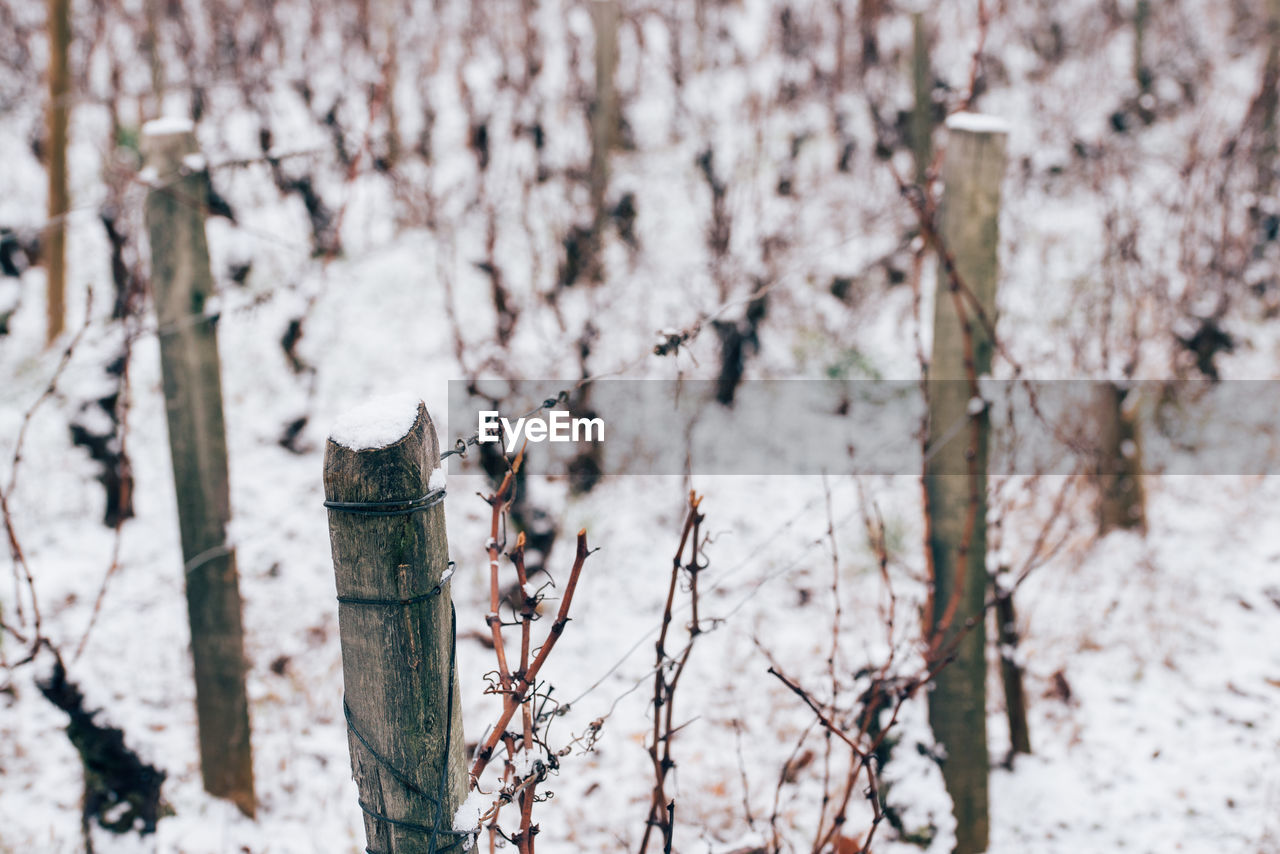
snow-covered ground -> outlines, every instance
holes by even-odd
[[[124,92],[146,91],[134,9],[76,12],[87,96],[72,114],[68,342],[94,293],[90,323],[51,396],[33,415],[9,505],[38,593],[46,634],[68,657],[70,676],[143,758],[163,769],[172,812],[151,836],[94,834],[97,852],[361,852],[365,842],[347,752],[333,578],[321,485],[323,441],[340,414],[370,398],[399,392],[424,399],[447,446],[474,426],[448,424],[448,381],[478,376],[542,379],[616,372],[621,378],[715,378],[720,354],[710,326],[674,356],[651,356],[659,330],[686,330],[713,313],[736,322],[759,286],[774,283],[747,377],[917,377],[916,334],[910,276],[912,218],[876,148],[867,99],[889,112],[910,107],[910,18],[893,8],[875,24],[881,58],[861,73],[857,15],[847,11],[847,85],[832,86],[840,27],[829,4],[623,4],[619,82],[632,145],[614,154],[611,200],[634,194],[635,246],[609,231],[603,285],[558,287],[566,235],[591,219],[586,188],[592,35],[586,4],[544,2],[526,19],[516,3],[442,2],[378,29],[362,49],[356,3],[314,14],[307,3],[187,10],[188,51],[175,21],[162,24],[174,114],[190,110],[190,68],[211,76],[196,134],[237,223],[214,217],[207,226],[223,313],[219,326],[237,557],[243,594],[259,815],[252,821],[201,791],[180,550],[155,336],[143,329],[130,353],[127,445],[137,489],[96,623],[76,658],[115,547],[94,462],[69,442],[68,425],[116,385],[106,372],[127,332],[111,315],[111,257],[97,212],[110,196],[107,93],[112,56],[125,63]],[[562,581],[571,561],[567,533],[586,527],[592,547],[568,628],[543,673],[571,708],[550,730],[559,746],[604,719],[593,751],[568,755],[536,813],[543,852],[636,850],[649,806],[652,651],[689,488],[705,494],[708,569],[702,577],[703,613],[723,620],[697,641],[676,699],[676,851],[725,853],[768,844],[774,819],[784,851],[810,849],[821,801],[825,743],[810,711],[766,670],[772,662],[827,701],[834,550],[841,602],[838,706],[849,711],[864,685],[853,676],[896,650],[904,674],[917,662],[924,570],[919,478],[907,474],[888,478],[617,476],[579,497],[562,477],[534,480],[529,490],[562,531],[547,566]],[[1017,597],[1034,753],[1002,769],[1008,738],[997,682],[990,695],[992,852],[1280,852],[1280,542],[1266,523],[1280,498],[1280,479],[1264,477],[1149,477],[1146,534],[1094,538],[1088,491],[1074,495],[1056,521],[1063,546],[1031,575]],[[1110,119],[1133,96],[1131,10],[1090,3],[993,4],[979,108],[1012,124],[1002,229],[1001,331],[1010,353],[1037,377],[1170,376],[1187,369],[1171,337],[1234,293],[1223,316],[1238,344],[1216,361],[1224,377],[1274,378],[1279,363],[1266,287],[1244,295],[1231,267],[1247,199],[1220,152],[1242,134],[1265,60],[1258,12],[1190,0],[1157,5],[1147,39],[1158,118],[1119,134]],[[50,666],[46,655],[0,676],[0,851],[80,852],[80,761],[63,732],[66,720],[34,687]],[[469,743],[497,716],[495,698],[485,695],[488,515],[479,476],[453,472],[446,504],[459,630],[458,667]],[[883,781],[913,843],[881,825],[873,850],[948,852],[951,820],[920,696],[905,705]],[[1,281],[21,301],[0,344],[0,487],[24,418],[54,375],[62,346],[44,349],[43,269]],[[5,66],[0,132],[0,227],[32,230],[43,220],[44,172],[30,149],[42,107],[37,70]],[[929,4],[940,98],[957,107],[978,39],[976,2]],[[1049,516],[1061,478],[1012,478],[1002,485],[1000,561],[1020,565]],[[341,237],[342,253],[319,253],[301,194],[280,191],[260,160],[259,127],[270,128],[274,152],[308,152],[283,167],[312,178]],[[388,31],[397,39],[401,67],[392,95],[405,152],[393,173],[378,172],[388,115],[368,98]],[[889,598],[863,523],[870,501],[884,518],[897,620],[886,637]],[[707,150],[726,191],[727,251],[708,250],[714,195],[697,160]],[[28,596],[18,576],[0,592],[5,623],[30,619]],[[488,263],[497,264],[515,320],[505,342]],[[543,70],[524,87],[525,20],[537,35]],[[293,371],[279,340],[297,317],[306,319],[295,353],[312,370]],[[125,216],[139,229],[144,185],[124,183]],[[7,1],[17,21],[38,28],[43,3]],[[341,163],[323,114],[334,106],[351,163]],[[219,36],[261,48],[212,62]],[[286,424],[306,415],[295,453],[278,443]],[[1275,279],[1274,241],[1247,272]],[[856,796],[847,832],[862,834],[871,815]],[[831,294],[834,276],[852,279],[847,298]],[[922,265],[925,319],[934,272]],[[910,175],[910,155],[898,145],[894,163]],[[4,638],[5,660],[20,658],[20,643]],[[430,159],[407,151],[425,137]],[[252,262],[242,285],[229,270]]]

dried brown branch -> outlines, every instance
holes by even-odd
[[[839,646],[842,611],[839,590],[840,566],[829,482],[824,474],[823,486],[827,523],[826,533],[831,555],[831,589],[833,605],[831,648],[826,662],[830,685],[831,707],[833,711],[839,691],[836,664]],[[822,797],[813,849],[816,854],[826,819],[826,812],[830,797],[830,768],[832,749],[832,734],[827,730],[824,734],[824,745]]]
[[[800,752],[817,722],[813,721],[802,732],[787,760],[783,764],[778,776],[769,822],[771,831],[771,840],[768,848],[769,852],[781,852],[781,837],[778,825],[782,787],[789,782],[794,782],[794,771]]]
[[[585,530],[579,530],[577,537],[577,549],[569,580],[561,600],[560,608],[545,640],[524,675],[510,677],[510,689],[503,691],[504,708],[497,721],[478,749],[470,771],[473,787],[488,764],[507,726],[522,703],[529,699],[538,674],[562,633],[569,620],[568,614],[583,565],[589,553]],[[500,625],[497,634],[501,638]]]
[[[834,723],[823,709],[812,697],[808,692],[777,669],[771,666],[767,672],[777,678],[789,689],[803,700],[814,713],[821,725],[830,733],[847,745],[854,754],[860,758],[864,757],[864,752],[857,743]]]
[[[978,86],[981,69],[982,56],[984,51],[990,22],[990,15],[985,0],[978,0],[977,12],[978,34],[977,41],[971,57],[966,93],[959,107],[959,111],[966,111],[970,110],[978,94]]]
[[[672,566],[660,633],[655,645],[652,740],[649,746],[649,754],[653,767],[654,783],[645,830],[638,850],[642,853],[646,851],[655,826],[662,835],[665,851],[671,850],[674,825],[674,805],[666,794],[666,779],[675,766],[670,747],[679,728],[674,723],[674,695],[697,637],[701,632],[699,612],[698,575],[705,566],[700,560],[701,541],[700,528],[705,516],[699,510],[702,497],[690,491],[687,511],[678,547],[672,559]],[[676,593],[682,571],[688,574],[691,617],[688,627],[689,641],[674,659],[668,655],[666,646]],[[683,559],[687,546],[689,550],[688,562]]]
[[[515,474],[518,469],[518,462],[506,474],[497,492],[487,499],[492,509],[490,535],[486,545],[489,561],[490,585],[490,607],[485,619],[489,626],[497,659],[500,687],[503,692],[509,694],[513,688],[501,631],[501,618],[499,612],[501,593],[499,562],[502,548],[499,539],[504,512],[508,504],[512,501],[515,483]]]
[[[523,602],[520,614],[521,638],[520,666],[515,677],[522,678],[529,670],[531,629],[538,598],[529,591],[524,559],[525,537],[523,532],[518,535],[516,546],[511,555],[517,574],[517,579]],[[532,807],[535,799],[536,780],[519,794],[520,816],[520,828],[516,837],[518,848],[522,854],[533,854],[533,840],[536,829],[532,824]],[[531,702],[521,703],[523,729],[521,747],[527,754],[534,744],[533,714]]]
[[[85,313],[82,323],[64,349],[52,376],[42,393],[25,413],[20,428],[11,460],[10,477],[3,491],[7,495],[12,495],[15,490],[26,437],[31,423],[35,415],[45,402],[56,394],[58,384],[83,336],[91,325],[93,302],[93,290],[90,286],[87,291]]]
[[[533,710],[535,698],[549,696],[539,688],[538,675],[569,620],[569,612],[583,566],[589,554],[585,530],[578,531],[576,554],[557,614],[541,647],[533,648],[531,628],[538,617],[539,594],[531,589],[525,562],[526,539],[522,532],[508,555],[514,568],[521,598],[516,622],[503,623],[500,612],[503,601],[500,567],[506,512],[514,498],[516,483],[515,476],[523,459],[523,450],[514,460],[497,490],[486,498],[491,508],[490,538],[486,545],[490,569],[490,609],[486,619],[498,664],[496,682],[488,691],[502,696],[502,712],[477,749],[470,771],[470,788],[475,790],[499,743],[504,747],[504,764],[492,806],[481,815],[479,824],[486,829],[491,853],[499,847],[499,837],[512,844],[520,854],[534,854],[538,826],[533,823],[532,808],[538,800],[537,787],[557,765],[557,759],[570,749],[552,753],[538,732],[538,724],[554,715]],[[520,626],[520,643],[517,670],[511,672],[502,630],[505,626]],[[497,823],[503,806],[515,802],[519,811],[519,829],[508,837]],[[517,711],[521,714],[519,732],[507,729]]]
[[[897,677],[892,675],[896,652],[892,628],[897,604],[888,569],[890,561],[879,511],[863,496],[864,518],[870,544],[889,594],[889,657],[873,671],[870,687],[860,696],[860,709],[848,718],[854,724],[850,727],[842,726],[834,701],[829,705],[821,703],[798,682],[785,674],[766,649],[760,648],[770,663],[768,671],[806,704],[825,733],[849,747],[849,766],[840,795],[819,830],[813,852],[855,850],[869,853],[878,826],[886,817],[880,795],[878,763],[882,761],[887,737],[896,725],[905,703],[917,695],[951,662],[960,643],[998,602],[994,596],[986,602],[982,613],[957,626],[952,636],[939,644],[935,651],[913,675]],[[857,849],[844,847],[857,843],[844,832],[848,812],[865,770],[867,776],[863,788],[872,810],[871,821]],[[1041,565],[1061,547],[1060,542],[1046,548],[1053,524],[1048,524],[1037,538],[1023,566],[1026,572],[1018,574],[1012,585],[1013,591],[1025,580],[1030,571]],[[778,796],[776,792],[771,850],[782,850],[776,821]],[[1054,517],[1061,508],[1069,490],[1064,486],[1054,501]],[[890,712],[889,719],[882,727],[878,721],[885,710]]]
[[[828,734],[842,741],[850,750],[850,761],[843,794],[833,815],[830,828],[820,825],[813,850],[819,853],[835,843],[846,820],[847,809],[861,772],[865,769],[871,782],[870,786],[875,795],[873,807],[874,819],[866,841],[869,846],[870,836],[882,816],[878,793],[878,786],[875,780],[876,770],[872,760],[874,747],[878,746],[883,734],[873,742],[871,749],[865,749],[856,742],[866,735],[865,728],[851,736],[845,730],[838,726],[806,690],[779,670],[771,666],[768,671],[799,697],[813,712],[818,722]]]
[[[9,503],[16,487],[26,434],[36,413],[44,403],[56,394],[58,384],[83,336],[90,325],[92,316],[93,292],[91,286],[87,291],[84,320],[65,348],[50,380],[41,394],[24,415],[11,461],[10,477],[4,489],[0,491],[0,510],[10,550],[16,587],[25,587],[31,608],[31,625],[29,633],[22,630],[26,623],[19,596],[15,596],[14,608],[20,625],[16,627],[0,619],[0,627],[24,645],[29,645],[27,656],[9,666],[16,666],[30,662],[44,645],[57,655],[57,651],[42,634],[42,620],[34,578],[17,533]]]
[[[122,510],[115,519],[110,559],[94,600],[89,620],[74,653],[72,660],[78,660],[83,653],[100,614],[109,584],[121,568],[121,553],[123,541],[123,527],[127,516]],[[121,464],[127,471],[130,465],[128,453],[129,445],[129,416],[131,405],[130,365],[132,353],[133,336],[130,332],[125,335],[117,402],[119,453]],[[120,493],[133,490],[131,476],[121,478]],[[126,314],[125,322],[136,324],[137,314]],[[120,498],[121,508],[125,503],[126,495],[122,494]]]

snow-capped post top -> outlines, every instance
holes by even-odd
[[[150,121],[143,125],[141,145],[146,167],[158,177],[170,176],[183,171],[186,159],[199,154],[193,123],[188,119],[177,117],[166,117]]]
[[[1009,122],[1002,118],[991,115],[967,112],[959,112],[947,117],[946,124],[947,130],[962,131],[978,134],[1008,134],[1011,129]]]
[[[194,132],[194,123],[189,119],[183,117],[169,116],[147,121],[142,128],[142,135],[146,137],[167,136]]]
[[[417,397],[405,392],[372,399],[347,411],[335,420],[328,439],[341,446],[356,451],[384,448],[400,441],[410,432],[417,420],[422,403]]]

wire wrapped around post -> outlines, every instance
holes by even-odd
[[[464,752],[455,653],[456,622],[448,585],[453,572],[445,532],[444,489],[430,487],[431,472],[441,463],[435,429],[424,406],[419,402],[415,420],[404,436],[378,448],[350,448],[330,438],[326,448],[324,480],[337,594],[345,692],[343,707],[354,774],[370,854],[440,854],[466,850],[473,834],[453,829],[453,818],[466,793],[468,780]]]

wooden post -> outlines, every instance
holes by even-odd
[[[350,755],[365,821],[368,849],[386,854],[463,851],[467,836],[452,833],[454,815],[467,794],[468,781],[454,653],[455,631],[447,569],[449,564],[442,491],[431,490],[431,474],[440,465],[436,431],[423,404],[404,397],[370,405],[385,409],[374,420],[400,422],[381,437],[357,434],[342,425],[368,423],[371,409],[358,410],[337,425],[326,446],[324,482],[337,593]],[[385,502],[377,508],[360,507],[370,502]]]
[[[1102,536],[1115,529],[1146,531],[1144,490],[1141,477],[1142,471],[1141,436],[1136,414],[1127,407],[1128,390],[1114,382],[1102,381],[1097,387],[1097,433],[1099,444],[1096,474],[1098,534]]]
[[[1017,657],[1018,635],[1012,589],[1002,589],[997,579],[994,592],[997,632],[1002,683],[1010,734],[1011,748],[1008,762],[1011,768],[1014,754],[1031,754],[1031,750],[1022,667]]]
[[[984,602],[987,589],[986,546],[988,412],[973,404],[972,381],[990,371],[993,343],[980,317],[995,323],[1000,186],[1005,167],[1005,129],[1002,122],[990,117],[961,114],[948,120],[948,143],[943,169],[944,192],[939,230],[942,244],[954,262],[954,278],[945,261],[939,264],[929,388],[930,453],[925,462],[925,485],[933,579],[931,617],[926,629],[935,650],[953,660],[937,674],[934,688],[928,695],[930,720],[936,739],[946,750],[941,766],[957,819],[955,854],[975,854],[988,848],[988,753],[986,733],[986,674]]]
[[[590,192],[593,217],[591,259],[589,266],[592,281],[599,281],[602,275],[600,256],[604,230],[609,218],[607,206],[607,193],[609,180],[609,154],[617,142],[619,122],[618,104],[614,78],[617,64],[617,36],[619,17],[618,0],[591,0],[590,6],[595,35],[595,96],[592,115],[592,147],[590,177]]]
[[[1266,8],[1267,53],[1263,71],[1262,87],[1258,97],[1261,102],[1261,123],[1255,158],[1255,195],[1260,199],[1266,199],[1272,196],[1275,185],[1277,153],[1280,149],[1277,140],[1278,129],[1277,115],[1280,110],[1280,0],[1268,0]],[[1262,212],[1258,205],[1253,205],[1251,213],[1255,221],[1255,229]]]
[[[398,13],[400,6],[393,0],[377,0],[370,14],[374,22],[371,28],[370,41],[374,46],[375,55],[381,58],[381,68],[384,91],[382,95],[387,124],[384,160],[388,170],[394,169],[399,162],[401,153],[399,111],[397,107],[396,90],[400,73],[398,50],[399,44]]]
[[[255,807],[241,609],[235,553],[226,536],[230,515],[227,455],[214,316],[205,317],[205,304],[213,291],[204,223],[208,176],[200,161],[191,124],[182,120],[162,119],[143,126],[143,145],[147,164],[157,182],[146,198],[146,215],[152,254],[151,278],[158,322],[162,375],[185,568],[185,580],[194,668],[201,763],[205,790],[228,800],[252,817]]]
[[[915,183],[924,187],[933,152],[932,139],[934,106],[932,97],[933,77],[930,61],[928,38],[923,14],[915,11],[912,15],[913,42],[912,61],[912,73],[914,100],[910,121],[911,145],[915,161]]]
[[[165,0],[144,0],[143,5],[145,26],[140,43],[141,51],[149,66],[152,89],[149,105],[143,99],[139,99],[139,109],[148,120],[159,117],[163,111],[166,88],[165,72],[160,42],[160,23],[163,13],[162,4]]]
[[[1133,52],[1133,74],[1140,93],[1145,94],[1150,92],[1153,80],[1151,70],[1147,65],[1145,53],[1146,38],[1151,12],[1150,0],[1137,0],[1134,13],[1133,26],[1134,33]]]
[[[47,210],[50,223],[46,233],[46,245],[42,253],[45,259],[47,304],[47,323],[46,342],[52,344],[65,328],[65,261],[66,215],[70,207],[67,184],[67,157],[68,123],[71,95],[68,56],[70,40],[70,0],[48,0],[48,33],[50,53],[48,80],[50,101],[47,116],[48,138],[48,201]]]

